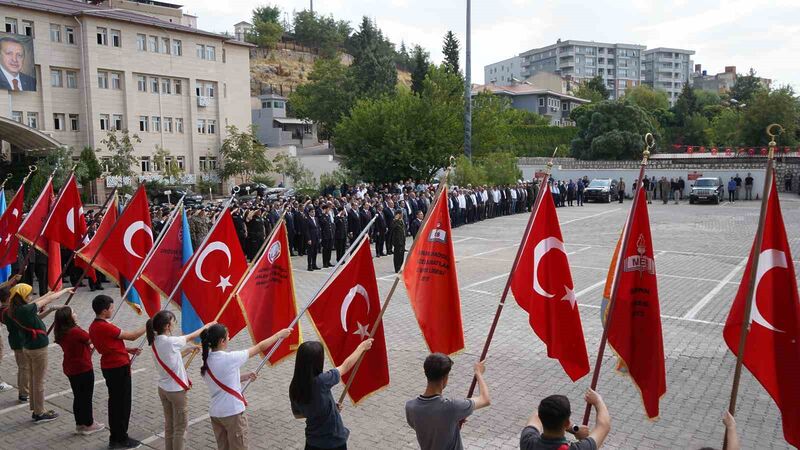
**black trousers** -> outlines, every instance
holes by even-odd
[[[334,245],[336,253],[336,260],[338,261],[342,259],[343,258],[346,247],[346,240],[344,239],[337,239],[334,241]]]
[[[375,237],[375,242],[376,256],[381,256],[385,255],[384,250],[384,243],[385,237],[382,235],[376,234]]]
[[[332,265],[330,259],[331,261],[331,255],[333,247],[333,240],[322,240],[322,260],[323,266],[328,266]]]
[[[308,268],[316,267],[316,261],[318,249],[319,244],[315,243],[311,243],[313,244],[307,245],[306,252],[307,256]]]
[[[394,251],[393,255],[393,259],[395,271],[396,273],[399,272],[404,260],[404,256],[405,250],[401,248],[395,248]]]
[[[74,397],[73,404],[73,411],[75,418],[76,426],[91,426],[94,422],[93,415],[92,402],[94,383],[95,379],[93,370],[91,370],[86,372],[68,377]]]
[[[347,450],[347,445],[345,444],[341,446],[327,449],[325,449],[318,447],[313,446],[307,443],[306,442],[305,449],[303,450]]]
[[[392,254],[392,241],[391,243],[392,235],[391,230],[388,230],[384,238],[385,242],[386,253],[388,254]]]
[[[47,265],[45,264],[36,263],[34,266],[34,270],[36,277],[38,281],[39,295],[43,295],[49,291],[48,282]]]
[[[128,428],[131,411],[132,391],[131,366],[129,364],[118,368],[108,369],[102,369],[102,371],[109,394],[108,403],[108,427],[110,431],[109,443],[124,442],[128,440]]]

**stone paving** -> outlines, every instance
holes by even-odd
[[[756,201],[715,206],[663,205],[655,201],[650,210],[659,281],[668,389],[661,403],[661,419],[652,423],[645,418],[637,390],[630,381],[613,373],[613,359],[607,355],[598,386],[611,411],[614,426],[606,447],[614,449],[695,449],[706,445],[720,447],[723,434],[721,415],[727,404],[735,359],[722,341],[722,326],[741,277],[743,262],[751,245],[759,211]],[[473,415],[462,429],[465,448],[496,449],[518,448],[518,434],[540,399],[554,392],[568,395],[573,405],[573,419],[579,422],[583,410],[582,393],[590,383],[589,375],[573,385],[555,360],[547,359],[545,348],[529,327],[526,316],[510,295],[488,357],[486,378],[492,395],[492,406]],[[456,356],[447,395],[465,396],[471,377],[472,367],[482,346],[528,216],[516,215],[456,228],[454,233],[467,350]],[[358,408],[346,403],[342,418],[351,431],[350,449],[416,448],[415,435],[405,422],[403,402],[424,390],[423,360],[427,352],[403,288],[398,289],[384,319],[392,380],[389,388],[365,400]],[[580,307],[590,360],[593,365],[601,333],[598,309],[610,255],[631,203],[594,204],[558,210]],[[17,391],[0,394],[0,448],[100,449],[106,447],[108,435],[106,431],[87,437],[73,435],[72,396],[68,382],[61,370],[61,348],[50,347],[46,396],[50,407],[62,414],[58,420],[35,426],[26,405],[16,404]],[[291,359],[276,367],[267,367],[247,393],[251,448],[303,448],[305,422],[294,419],[289,408],[288,388],[294,364]],[[745,369],[742,380],[737,418],[744,449],[785,449],[778,410],[764,390]],[[148,350],[134,362],[134,395],[130,434],[152,448],[163,449],[163,415],[156,391],[154,364]],[[199,361],[189,371],[196,384],[190,395],[188,449],[216,448],[208,416],[208,393],[199,376]],[[294,258],[298,304],[305,304],[325,279],[327,271],[305,272],[305,259]],[[794,258],[800,256],[800,203],[795,195],[781,198]],[[95,355],[96,386],[94,400],[96,420],[107,422],[107,393]],[[381,292],[385,295],[393,280],[391,256],[374,259]],[[15,385],[16,366],[2,331],[5,351],[0,366],[1,379]],[[90,292],[81,292],[74,300],[83,327],[91,321]],[[117,320],[125,329],[139,326],[145,321],[126,308]],[[300,322],[305,340],[316,339],[313,329],[305,318]],[[232,347],[242,348],[249,344],[245,333],[233,340]],[[253,369],[259,361],[252,359],[245,368]]]

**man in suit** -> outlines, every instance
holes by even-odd
[[[376,254],[377,258],[385,255],[384,250],[384,244],[386,237],[388,226],[385,220],[384,209],[383,204],[378,203],[376,212],[375,213],[374,235]]]
[[[386,252],[388,255],[393,253],[392,243],[391,228],[391,224],[394,218],[394,203],[391,199],[387,201],[386,207],[382,211],[384,218],[384,222],[387,227],[387,234],[385,238]]]
[[[350,206],[347,215],[347,228],[349,240],[350,244],[352,244],[358,236],[362,230],[361,225],[358,209],[358,204],[355,199]]]
[[[343,207],[339,207],[338,212],[334,219],[334,244],[336,251],[336,257],[337,261],[340,261],[344,255],[348,232],[347,225],[347,216]]]
[[[317,217],[318,223],[320,227],[322,246],[322,256],[323,268],[327,268],[332,266],[331,261],[331,256],[335,234],[334,224],[329,215],[330,210],[330,206],[327,202],[322,205],[322,214]]]
[[[417,233],[421,227],[424,215],[423,215],[422,211],[417,211],[417,215],[415,219],[410,223],[409,229],[411,237],[415,238]]]
[[[308,266],[307,270],[310,271],[321,269],[316,265],[316,258],[320,243],[321,237],[320,229],[315,209],[308,206],[304,223],[304,236],[306,247]]]
[[[0,89],[19,91],[36,91],[36,77],[21,72],[24,66],[26,55],[25,48],[21,41],[11,37],[4,37],[0,39],[0,76]]]

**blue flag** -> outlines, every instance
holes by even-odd
[[[187,297],[181,291],[182,331],[183,334],[189,334],[203,327],[204,324],[195,311]],[[181,208],[182,232],[182,263],[184,267],[191,258],[193,253],[189,224],[186,216],[185,209]]]
[[[5,282],[10,278],[11,274],[11,265],[9,264],[4,267],[0,268],[0,282]],[[7,206],[6,201],[5,194],[4,190],[0,190],[0,217],[6,210]]]

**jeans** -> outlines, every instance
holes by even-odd
[[[94,372],[91,370],[80,374],[67,376],[74,396],[73,403],[73,412],[75,416],[75,421],[77,426],[91,426],[94,422],[93,416],[92,401],[95,377]]]
[[[753,186],[751,185],[745,185],[745,199],[748,200],[752,200],[752,190]]]
[[[131,375],[130,364],[121,367],[109,369],[102,369],[109,395],[108,400],[108,416],[109,414],[108,426],[110,433],[109,442],[114,443],[127,441],[129,437],[127,433],[128,429],[131,410],[132,394]]]
[[[731,202],[733,202],[735,199],[735,190],[729,190],[728,193],[729,194],[728,196],[729,198],[727,199]]]

